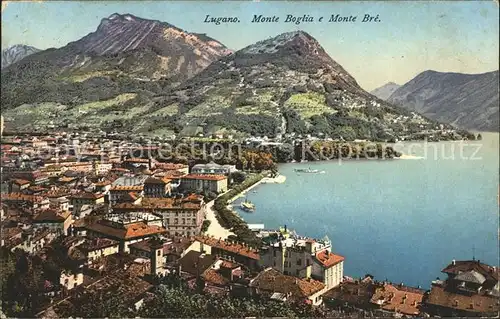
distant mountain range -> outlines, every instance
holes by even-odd
[[[383,100],[387,100],[401,85],[397,84],[393,82],[389,82],[382,86],[371,91],[370,93],[374,95]]]
[[[6,119],[16,121],[17,127],[42,128],[67,126],[71,128],[91,127],[96,129],[128,131],[137,134],[160,136],[174,133],[184,135],[219,132],[273,136],[286,133],[327,135],[351,139],[386,139],[436,127],[436,123],[416,114],[379,99],[362,89],[351,75],[328,55],[315,38],[302,31],[286,33],[256,43],[236,52],[231,51],[219,42],[203,34],[188,33],[165,22],[143,19],[127,14],[114,14],[102,21],[96,31],[59,49],[50,49],[33,54],[2,70],[2,112]]]
[[[2,56],[1,67],[2,69],[14,63],[15,63],[32,54],[41,51],[34,47],[26,45],[18,44],[19,45],[14,45],[6,49],[2,50]]]
[[[479,74],[447,73],[432,71],[422,72],[413,79],[396,90],[392,94],[387,100],[390,102],[420,113],[434,120],[451,124],[458,127],[472,130],[499,131],[499,70],[491,72]]]

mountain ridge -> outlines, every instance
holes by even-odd
[[[8,66],[19,61],[28,56],[37,52],[41,51],[41,50],[32,46],[21,44],[16,44],[2,50],[2,57],[1,68],[3,69]]]
[[[128,14],[114,14],[103,19],[95,31],[60,48],[51,48],[31,55],[20,61],[2,69],[2,106],[8,108],[30,103],[47,102],[57,102],[65,104],[73,104],[97,101],[113,97],[120,93],[135,91],[160,92],[162,87],[179,83],[192,76],[220,57],[233,52],[221,43],[203,34],[188,33],[167,23],[139,18]],[[81,91],[81,96],[75,98],[74,91]],[[21,91],[21,87],[29,89],[25,92]]]
[[[258,42],[219,59],[204,70],[171,91],[158,96],[151,114],[166,113],[165,109],[177,112],[168,119],[175,121],[179,127],[187,128],[187,135],[202,131],[206,134],[213,132],[212,128],[224,131],[230,130],[243,131],[253,135],[279,136],[288,133],[330,135],[357,138],[389,139],[401,133],[407,124],[411,131],[420,125],[430,127],[435,124],[424,118],[383,101],[362,89],[353,77],[340,65],[329,56],[315,38],[303,31],[296,31],[282,34]],[[147,130],[153,132],[158,128],[151,123],[160,123],[163,119],[152,115]]]
[[[395,91],[402,85],[397,84],[393,82],[388,82],[382,86],[375,89],[369,92],[372,94],[383,100],[387,100],[394,91]]]
[[[51,128],[117,130],[153,137],[175,134],[180,136],[209,135],[216,133],[277,137],[289,134],[323,136],[345,139],[395,140],[401,137],[408,139],[426,129],[434,130],[438,124],[415,113],[390,104],[365,91],[349,73],[329,55],[315,38],[303,31],[287,32],[255,43],[235,52],[230,51],[219,42],[209,37],[183,33],[177,28],[160,29],[170,24],[125,15],[114,14],[102,20],[96,31],[62,48],[42,51],[2,71],[2,106],[7,106],[7,116],[20,122],[20,126]],[[171,70],[160,63],[172,61],[189,61]],[[204,55],[214,61],[207,65]],[[163,56],[166,52],[177,58]],[[189,67],[195,67],[189,75]]]
[[[469,74],[454,72],[441,72],[433,70],[425,70],[399,88],[389,97],[388,101],[406,108],[423,114],[435,120],[451,124],[464,129],[499,131],[499,109],[498,105],[499,99],[498,84],[499,74],[498,70],[476,74]]]

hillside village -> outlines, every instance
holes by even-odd
[[[338,254],[329,238],[307,238],[284,226],[278,229],[249,228],[234,212],[220,209],[220,201],[227,194],[250,186],[263,176],[272,175],[273,161],[258,152],[249,158],[253,165],[217,163],[209,160],[192,165],[150,157],[152,148],[107,138],[95,140],[89,136],[55,134],[48,136],[3,137],[2,146],[1,245],[2,253],[2,311],[8,316],[32,317],[105,316],[214,316],[214,309],[202,307],[194,312],[176,313],[173,299],[165,299],[179,289],[186,298],[205,298],[208,304],[225,298],[236,305],[246,300],[256,307],[260,304],[270,311],[266,316],[298,314],[316,316],[320,313],[334,315],[417,317],[428,315],[488,316],[498,314],[498,269],[475,260],[453,261],[442,270],[447,278],[429,283],[430,290],[379,280],[368,274],[362,278],[354,278],[344,272],[344,264],[350,260]],[[263,314],[252,308],[245,308],[249,315]],[[104,148],[105,142],[121,146]],[[61,149],[70,150],[65,156],[60,153]],[[191,302],[176,300],[179,305]]]

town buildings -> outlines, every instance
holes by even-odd
[[[500,309],[499,268],[482,263],[478,260],[474,260],[458,261],[454,260],[441,271],[447,275],[446,280],[439,280],[433,281],[430,292],[426,300],[426,311],[433,315],[442,316],[462,316],[467,317],[490,316],[498,315]]]
[[[2,188],[2,222],[1,247],[7,251],[18,254],[24,252],[28,259],[41,258],[44,264],[57,265],[62,271],[53,278],[42,278],[50,282],[50,297],[55,300],[46,306],[59,316],[72,316],[71,309],[83,294],[106,292],[119,296],[131,307],[141,307],[145,298],[165,275],[179,274],[191,289],[200,289],[207,294],[264,298],[286,303],[304,303],[336,308],[349,307],[378,314],[415,317],[427,314],[437,315],[490,316],[498,312],[498,269],[476,261],[455,261],[442,270],[449,278],[433,282],[430,291],[388,282],[376,282],[371,275],[355,281],[344,275],[345,258],[334,251],[329,238],[315,239],[297,235],[285,228],[262,235],[262,246],[254,247],[240,241],[239,237],[216,238],[202,233],[202,225],[207,213],[206,193],[222,193],[228,190],[228,175],[234,171],[234,167],[211,163],[192,166],[191,175],[186,164],[160,162],[142,158],[125,158],[122,153],[110,151],[104,155],[96,154],[97,145],[91,145],[92,150],[85,150],[86,162],[79,162],[75,156],[55,157],[46,160],[27,157],[19,162],[20,151],[28,149],[33,152],[43,148],[62,147],[59,136],[35,139],[22,138],[2,150],[7,152],[1,163],[7,163],[6,186]],[[66,145],[83,144],[84,136],[78,136]],[[50,259],[53,252],[57,250],[57,258]],[[99,156],[105,156],[107,160],[98,160]]]
[[[196,236],[194,242],[188,249],[188,251],[193,250],[202,253],[224,257],[233,260],[238,263],[243,265],[249,269],[254,270],[259,270],[261,267],[259,263],[260,256],[258,250],[242,243],[233,242],[229,240],[222,240],[207,236]]]
[[[120,203],[113,206],[113,211],[117,213],[144,212],[149,212],[160,216],[163,221],[163,225],[166,229],[167,236],[177,236],[181,235],[188,236],[192,236],[199,233],[206,214],[206,205],[202,196],[191,195],[183,198],[152,198],[144,197],[138,204],[128,203]]]
[[[154,225],[149,225],[141,220],[123,217],[125,218],[105,218],[84,227],[87,231],[86,235],[91,238],[95,238],[102,237],[118,241],[119,245],[119,252],[129,252],[129,245],[152,237],[156,235],[162,235],[166,233],[166,229],[162,227]]]
[[[223,175],[203,174],[189,174],[181,177],[181,188],[185,191],[197,192],[201,192],[205,191],[208,192],[212,192],[218,194],[222,193],[228,190],[228,181],[227,177]]]
[[[161,198],[171,196],[171,180],[167,178],[162,178],[150,177],[145,180],[144,185],[144,195],[148,197],[157,197]]]
[[[217,164],[212,161],[212,162],[205,164],[198,164],[194,165],[191,169],[191,174],[200,174],[225,175],[229,175],[237,170],[235,165],[221,165]]]
[[[268,298],[286,301],[305,302],[314,305],[319,305],[322,303],[322,299],[321,295],[327,291],[325,285],[321,282],[310,278],[306,279],[302,279],[292,276],[285,275],[282,273],[272,268],[267,268],[250,281],[249,286],[254,294],[267,296]]]
[[[57,233],[65,235],[68,235],[68,231],[73,221],[72,217],[71,212],[67,211],[60,211],[56,209],[48,209],[42,211],[36,215],[33,219],[33,227],[53,229]]]
[[[324,283],[327,289],[330,289],[337,286],[342,282],[344,257],[333,253],[331,250],[331,243],[327,236],[321,240],[317,240],[308,238],[303,238],[291,234],[285,229],[281,230],[271,242],[261,250],[261,265],[265,267],[270,267],[286,275],[290,275],[302,278],[313,278]]]

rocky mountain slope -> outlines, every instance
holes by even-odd
[[[2,69],[14,63],[15,63],[32,54],[41,51],[34,47],[26,45],[18,44],[19,45],[14,45],[3,50],[2,51],[2,56],[1,67]]]
[[[400,85],[393,82],[389,82],[380,87],[373,90],[370,93],[374,95],[383,100],[387,100],[400,86]]]
[[[134,92],[141,96],[160,92],[165,87],[177,84],[192,76],[220,57],[232,53],[223,44],[203,34],[189,33],[167,23],[139,18],[129,14],[114,14],[102,20],[96,31],[59,49],[49,49],[32,55],[2,70],[1,84],[2,88],[2,108],[12,108],[25,104],[42,103],[59,103],[71,106],[114,98],[121,94]]]
[[[182,134],[191,135],[198,132],[209,133],[224,131],[243,132],[255,135],[275,136],[286,133],[324,135],[352,139],[356,138],[377,139],[391,138],[396,135],[408,134],[421,128],[435,125],[424,118],[393,106],[364,91],[347,71],[330,57],[316,40],[307,33],[301,31],[282,34],[246,47],[213,63],[209,67],[167,94],[162,94],[156,97],[154,106],[137,126],[144,126],[147,131],[154,132],[167,121],[182,129]]]
[[[349,73],[331,58],[314,38],[302,31],[286,33],[259,42],[227,55],[228,50],[218,42],[205,36],[184,34],[177,36],[178,29],[160,22],[164,35],[147,40],[158,26],[157,22],[144,21],[140,32],[127,26],[140,18],[113,15],[103,21],[96,32],[61,49],[43,51],[6,69],[2,74],[2,89],[6,87],[9,93],[1,99],[9,108],[5,113],[6,119],[15,119],[20,127],[39,128],[64,127],[79,129],[89,128],[130,132],[135,135],[159,136],[228,133],[235,135],[278,136],[285,134],[327,136],[349,140],[358,139],[386,140],[414,134],[426,129],[435,129],[437,124],[417,114],[392,105],[363,90]],[[219,58],[197,73],[193,66],[203,67],[219,54]],[[154,58],[177,62],[158,66]],[[183,73],[192,69],[195,75],[183,77]],[[42,77],[40,70],[52,70]],[[148,44],[133,39],[143,37]],[[53,73],[54,66],[63,70]],[[161,72],[161,76],[154,76],[155,72]],[[160,54],[172,54],[169,58]]]
[[[491,72],[479,74],[445,73],[433,71],[425,71],[395,91],[387,101],[421,113],[435,120],[450,123],[460,128],[489,131],[499,131],[499,70]]]

